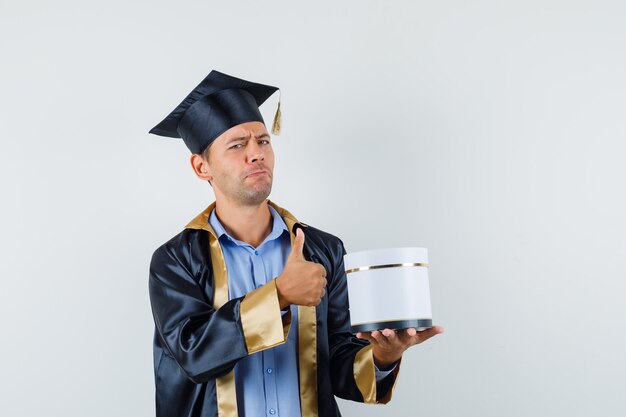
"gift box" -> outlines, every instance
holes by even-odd
[[[432,318],[429,286],[427,249],[418,247],[404,247],[369,250],[350,253],[344,256],[344,265],[346,271],[352,332],[358,332],[378,330],[386,328],[397,329],[412,327],[422,330],[432,327]]]

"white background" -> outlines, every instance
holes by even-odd
[[[393,401],[385,407],[340,402],[344,416],[624,416],[625,360],[626,195],[624,191],[626,145],[626,4],[622,1],[251,1],[247,2],[133,1],[0,1],[1,251],[0,275],[1,365],[0,416],[153,416],[152,323],[147,287],[149,256],[214,199],[210,187],[193,176],[182,141],[147,134],[212,69],[281,88],[284,130],[273,142],[277,160],[272,198],[305,222],[341,237],[349,251],[392,246],[428,246],[434,319],[446,333],[407,352]],[[262,107],[267,122],[272,120],[277,96]]]

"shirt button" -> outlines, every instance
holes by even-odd
[[[257,255],[258,257],[259,254],[257,250],[254,251],[255,255]]]
[[[272,374],[273,370],[272,368],[267,368],[266,372],[269,374]]]
[[[276,413],[275,409],[271,408],[270,407],[269,412],[272,416],[273,415]]]

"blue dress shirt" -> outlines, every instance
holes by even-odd
[[[300,417],[300,404],[298,374],[297,343],[298,331],[297,306],[291,305],[292,320],[288,337],[286,343],[248,356],[240,360],[234,367],[238,410],[240,416],[253,417],[262,416],[277,417],[281,415],[285,417]],[[217,235],[223,252],[228,275],[229,299],[236,298],[264,285],[281,274],[285,263],[291,251],[290,235],[286,225],[274,208],[268,205],[273,219],[272,231],[257,248],[234,238],[227,233],[217,217],[214,209],[210,215],[209,222]]]
[[[252,417],[297,417],[301,416],[299,391],[297,350],[298,346],[298,325],[297,306],[291,305],[292,322],[286,343],[275,347],[252,354],[240,360],[234,367],[238,410],[239,416]],[[264,285],[281,274],[291,250],[290,235],[286,225],[274,208],[268,205],[273,221],[272,231],[257,248],[245,242],[236,239],[229,235],[220,222],[214,208],[209,217],[209,222],[218,237],[223,253],[228,275],[229,299],[240,297],[255,289]],[[390,371],[381,371],[376,368],[376,380],[379,381],[393,371],[394,366]]]

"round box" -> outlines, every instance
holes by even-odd
[[[427,248],[405,247],[369,250],[350,253],[344,256],[344,265],[346,269],[349,300],[352,331],[357,332],[378,330],[386,328],[397,329],[412,327],[421,330],[432,327],[432,319],[429,284]]]

